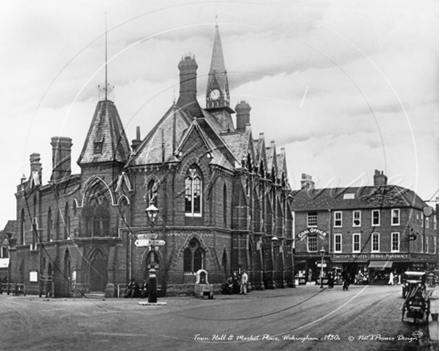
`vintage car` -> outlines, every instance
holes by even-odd
[[[404,298],[407,296],[408,292],[413,290],[413,288],[419,286],[423,291],[426,287],[426,272],[422,271],[406,271],[403,276],[402,285],[402,297]]]
[[[430,311],[429,300],[426,288],[426,272],[416,271],[408,271],[404,274],[402,286],[402,295],[405,299],[402,308],[402,322],[406,316],[406,318],[413,319],[415,324],[419,320],[423,320],[426,315],[426,320],[428,320]]]

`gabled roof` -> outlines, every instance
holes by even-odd
[[[174,103],[161,119],[150,132],[142,142],[131,157],[127,165],[137,165],[160,164],[164,162],[178,162],[178,160],[174,154],[178,144],[191,123],[189,115],[181,109]]]
[[[358,187],[336,188],[310,189],[305,188],[300,190],[292,191],[291,205],[294,211],[317,210],[342,210],[347,209],[378,208],[388,208],[411,207],[421,209],[427,205],[414,191],[399,186],[391,185],[373,186]]]
[[[106,100],[98,102],[81,154],[77,162],[80,165],[93,163],[110,162],[117,162],[124,163],[128,160],[130,153],[130,148],[122,123],[115,105],[112,101]]]
[[[267,169],[266,171],[270,173],[273,167],[275,179],[276,178],[278,177],[278,168],[277,161],[276,148],[275,141],[271,141],[271,146],[266,148]]]
[[[235,157],[239,162],[246,161],[249,153],[251,156],[251,161],[254,165],[255,162],[254,157],[254,148],[252,134],[251,126],[249,124],[244,132],[245,133],[235,132],[226,134],[222,134],[221,137],[223,138]]]
[[[259,139],[252,141],[254,142],[255,158],[255,162],[258,168],[258,170],[261,174],[262,170],[260,168],[261,161],[262,162],[264,167],[264,171],[268,170],[267,164],[266,153],[265,141],[264,137],[264,133],[260,133],[259,135]]]
[[[182,150],[188,139],[191,134],[195,131],[198,133],[205,145],[210,155],[211,159],[210,164],[215,165],[233,171],[234,166],[228,159],[226,153],[230,153],[224,144],[220,145],[223,142],[218,138],[213,137],[216,135],[210,128],[205,119],[194,119],[189,128],[187,129],[175,151],[176,154],[179,154]]]

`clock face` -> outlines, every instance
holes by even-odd
[[[211,91],[210,96],[211,99],[216,100],[220,97],[220,94],[219,90],[215,89]]]

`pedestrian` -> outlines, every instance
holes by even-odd
[[[148,287],[149,287],[147,279],[145,279],[141,287],[141,297],[144,298],[148,297]]]
[[[394,285],[394,275],[392,271],[391,271],[389,275],[389,280],[388,284],[390,285]]]
[[[139,295],[139,286],[136,282],[134,278],[132,278],[130,282],[127,285],[127,287],[124,296],[125,298],[130,297],[135,297],[135,295]]]
[[[345,270],[342,274],[342,277],[343,291],[348,291],[348,289],[350,282],[350,276],[348,272],[346,271]]]
[[[233,292],[234,294],[238,294],[240,291],[240,286],[238,274],[235,270],[233,273],[232,281],[233,285]]]
[[[328,276],[328,288],[331,289],[333,288],[334,284],[334,273],[333,271],[329,271]]]
[[[247,294],[247,290],[248,276],[246,272],[244,270],[241,276],[241,289],[240,294],[244,294],[245,295]]]

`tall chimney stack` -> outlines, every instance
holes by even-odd
[[[185,56],[180,62],[178,66],[180,73],[180,93],[177,105],[184,110],[188,112],[194,117],[199,116],[204,116],[197,101],[197,70],[198,66],[196,62],[194,57],[189,56]]]
[[[134,139],[132,140],[132,144],[131,146],[133,151],[135,151],[139,146],[142,142],[140,135],[140,128],[138,125],[136,128],[136,139]]]
[[[244,132],[246,128],[246,125],[250,123],[250,112],[251,108],[249,104],[244,101],[242,101],[236,105],[235,110],[237,114],[236,119],[237,117],[237,126],[236,130],[241,131],[239,132]]]
[[[386,186],[387,184],[387,177],[388,176],[384,175],[383,171],[375,170],[374,179],[374,186]]]
[[[71,175],[71,155],[72,139],[67,137],[51,137],[52,153],[52,170],[51,181],[56,181],[63,178]]]

